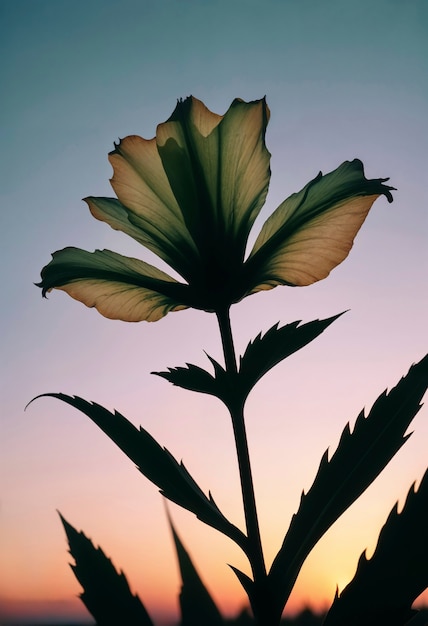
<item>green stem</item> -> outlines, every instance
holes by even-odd
[[[250,549],[249,557],[255,582],[260,582],[266,578],[266,569],[263,554],[255,498],[248,446],[243,410],[243,404],[239,402],[238,406],[228,406],[231,415],[237,453],[247,533]],[[237,368],[235,352],[230,322],[229,309],[217,312],[223,348],[226,371],[232,375],[237,373]]]

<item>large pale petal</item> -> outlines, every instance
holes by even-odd
[[[220,123],[224,116],[214,113],[207,108],[203,102],[192,96],[185,100],[190,106],[188,112],[189,116],[189,120],[194,127],[196,127],[200,134],[204,137],[210,135],[217,125]],[[182,106],[181,101],[178,106]],[[159,127],[157,131],[161,130]]]
[[[246,103],[236,99],[225,115],[221,117],[211,113],[201,102],[193,97],[179,102],[171,118],[166,122],[158,126],[156,135],[159,153],[174,194],[181,208],[187,225],[200,249],[205,250],[220,243],[234,249],[238,255],[243,255],[248,233],[265,200],[270,177],[270,155],[266,148],[264,139],[269,113],[264,100]]]
[[[148,235],[147,221],[134,213],[115,198],[89,197],[84,199],[88,206],[92,215],[97,219],[110,225],[113,229],[118,230],[130,236],[162,258],[178,271],[186,279],[192,267],[191,262],[194,254],[187,244],[186,240],[179,241],[173,236],[168,237],[165,231],[153,227]]]
[[[270,154],[265,145],[265,132],[269,117],[269,110],[264,99],[251,103],[246,103],[239,100],[234,101],[218,128],[218,140],[221,156],[221,185],[219,191],[221,195],[221,206],[227,227],[233,229],[235,235],[242,229],[247,235],[266,199],[270,178]]]
[[[197,250],[189,234],[180,209],[173,194],[158,153],[155,139],[147,140],[137,136],[128,136],[117,144],[114,151],[108,156],[115,172],[110,182],[121,203],[127,208],[129,221],[139,228],[144,234],[144,244],[187,278],[189,268],[196,260]]]
[[[170,311],[186,308],[186,285],[179,283],[163,272],[143,261],[123,256],[108,250],[97,250],[92,253],[76,248],[69,247],[54,253],[52,260],[41,272],[42,281],[37,285],[43,288],[43,295],[55,288],[62,290],[89,307],[95,307],[104,317],[126,321],[157,321]]]
[[[352,247],[354,239],[365,219],[374,201],[383,193],[392,202],[391,187],[382,184],[385,179],[367,180],[364,175],[362,163],[357,160],[343,164],[333,172],[324,176],[320,175],[298,193],[285,200],[265,223],[256,241],[245,268],[251,286],[250,293],[284,284],[299,286],[309,285],[328,276],[331,270],[344,260]]]

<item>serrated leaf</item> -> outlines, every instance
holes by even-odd
[[[294,322],[278,328],[278,323],[270,328],[264,335],[260,334],[252,341],[248,345],[244,353],[240,358],[239,377],[239,384],[241,392],[245,399],[258,380],[273,367],[292,354],[296,352],[315,339],[331,324],[344,313],[341,313],[323,320],[317,320],[303,324],[299,321]]]
[[[207,354],[207,356],[214,368],[214,375],[195,365],[187,363],[185,367],[168,368],[167,372],[152,372],[152,373],[165,379],[175,385],[191,391],[195,391],[212,395],[218,398],[229,408],[236,398],[240,397],[238,386],[239,380],[239,375],[235,373],[227,372],[217,361]]]
[[[367,418],[362,411],[355,424],[354,431],[350,432],[349,424],[344,428],[338,447],[329,462],[327,450],[323,456],[315,480],[307,494],[302,494],[299,510],[293,517],[282,546],[273,563],[268,576],[275,594],[278,615],[280,615],[303,563],[309,553],[321,537],[350,505],[359,497],[381,472],[405,442],[410,435],[403,436],[409,425],[421,407],[420,403],[428,384],[428,355],[422,361],[411,367],[409,371],[389,393],[385,392],[376,400]]]
[[[428,528],[427,523],[428,501],[428,469],[417,491],[411,487],[402,511],[398,514],[397,503],[391,511],[385,524],[380,533],[376,549],[371,559],[367,559],[364,551],[360,557],[355,577],[335,600],[325,619],[324,626],[340,626],[344,624],[351,626],[374,626],[378,624],[388,624],[388,626],[403,626],[418,612],[411,609],[413,602],[428,586]]]
[[[77,579],[84,589],[80,597],[89,611],[95,619],[98,626],[117,626],[122,623],[131,626],[153,626],[153,623],[147,611],[138,596],[131,593],[127,580],[123,572],[119,573],[100,547],[96,548],[91,541],[83,532],[79,532],[59,514],[66,533],[70,548],[70,552],[76,563],[70,565]]]
[[[227,374],[223,368],[215,361],[208,356],[213,364],[215,369],[215,377],[204,369],[192,364],[186,363],[186,367],[182,367],[168,368],[168,371],[158,372],[152,372],[152,374],[162,377],[174,385],[189,390],[209,394],[223,399],[222,386],[222,382],[227,379]]]
[[[242,406],[253,387],[268,371],[283,360],[309,343],[322,333],[330,324],[344,313],[322,320],[317,320],[304,324],[297,321],[281,327],[276,324],[264,334],[260,333],[254,340],[249,343],[244,353],[240,358],[240,364],[238,373],[227,372],[220,364],[207,354],[214,368],[214,375],[195,365],[187,363],[185,367],[168,368],[166,372],[151,372],[165,379],[175,385],[186,389],[216,396],[230,408],[232,404]]]
[[[89,402],[77,396],[72,397],[61,393],[48,393],[36,397],[51,397],[59,399],[84,413],[136,464],[141,473],[157,486],[165,497],[193,513],[202,521],[223,533],[233,540],[247,553],[247,540],[244,534],[222,514],[211,495],[207,497],[196,483],[182,463],[178,463],[168,450],[160,446],[152,436],[142,428],[138,429],[122,415],[116,411],[112,413],[98,404]]]
[[[182,617],[181,626],[224,626],[224,621],[215,603],[201,579],[189,555],[179,537],[169,515],[168,518],[173,536],[175,546],[182,580],[182,586],[180,594],[180,602]]]

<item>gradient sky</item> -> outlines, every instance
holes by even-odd
[[[67,564],[70,560],[56,509],[103,548],[129,580],[153,615],[177,615],[178,571],[161,495],[82,414],[52,399],[40,399],[24,413],[24,405],[37,394],[52,391],[79,395],[119,411],[145,428],[185,464],[205,491],[211,490],[221,509],[242,527],[243,519],[231,428],[226,411],[217,400],[175,388],[149,372],[190,362],[208,366],[203,350],[220,360],[221,349],[214,316],[194,311],[174,312],[156,324],[112,322],[57,291],[44,301],[34,284],[52,252],[70,244],[90,250],[104,247],[152,261],[136,243],[91,218],[82,198],[88,195],[112,195],[107,155],[117,138],[136,133],[150,139],[172,111],[178,98],[193,94],[215,112],[224,113],[235,96],[249,101],[266,95],[272,114],[267,134],[272,170],[270,193],[255,230],[278,204],[321,171],[327,172],[354,156],[363,160],[368,178],[389,177],[397,190],[392,206],[383,197],[376,202],[347,260],[324,281],[300,290],[283,287],[247,298],[231,311],[238,352],[242,352],[250,339],[277,322],[308,321],[350,309],[316,341],[275,368],[253,391],[247,406],[247,426],[266,557],[270,563],[280,545],[303,488],[309,489],[324,449],[335,450],[342,428],[425,354],[427,334],[427,269],[428,3],[424,0],[120,0],[2,0],[0,5],[3,163],[1,168],[2,342],[0,618],[14,614],[89,616],[76,597],[80,589]],[[396,499],[402,503],[411,484],[421,478],[427,465],[428,413],[424,407],[412,423],[413,435],[382,475],[322,539],[305,564],[289,605],[293,611],[306,604],[323,609],[353,576],[360,552],[374,549],[377,535]],[[169,507],[178,530],[221,610],[232,615],[244,605],[244,595],[227,562],[249,571],[244,558],[233,544],[178,507]]]

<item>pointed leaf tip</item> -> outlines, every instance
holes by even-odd
[[[182,581],[182,586],[180,594],[180,603],[182,614],[181,626],[192,626],[198,624],[206,626],[224,626],[224,622],[219,610],[199,575],[173,524],[168,508],[166,506],[168,519],[173,537],[179,565]]]
[[[214,375],[200,367],[187,362],[185,367],[181,366],[167,369],[169,371],[155,372],[150,373],[161,377],[174,385],[189,390],[212,395],[218,398],[227,405],[230,399],[231,389],[230,376],[218,362],[207,354],[207,356],[214,368]]]
[[[239,371],[235,373],[227,372],[214,358],[206,354],[214,369],[214,375],[195,365],[186,363],[186,367],[168,368],[168,371],[152,373],[165,379],[177,386],[190,390],[212,395],[220,399],[229,409],[233,406],[244,404],[250,392],[257,382],[274,366],[318,337],[325,329],[346,312],[345,311],[331,317],[302,324],[299,320],[279,328],[279,321],[263,334],[259,332],[254,340],[250,341],[244,353],[239,359]]]
[[[281,327],[276,322],[265,334],[259,333],[254,340],[249,342],[244,353],[240,358],[240,363],[238,383],[244,400],[258,381],[272,368],[286,358],[307,345],[321,334],[325,329],[346,312],[342,312],[329,318],[317,320],[302,324],[301,321],[296,321]]]
[[[165,497],[193,513],[202,521],[228,536],[247,553],[247,540],[243,532],[231,523],[221,512],[213,500],[207,497],[192,477],[183,464],[178,463],[168,450],[160,446],[152,436],[142,428],[138,429],[129,421],[117,411],[112,413],[100,405],[85,400],[77,396],[73,397],[60,393],[48,393],[38,397],[51,397],[59,399],[84,413],[135,463],[142,474],[157,486]]]
[[[75,564],[71,566],[74,574],[83,588],[83,592],[80,596],[84,604],[100,626],[106,626],[125,623],[131,626],[153,626],[153,623],[138,595],[133,595],[130,589],[125,574],[117,572],[111,560],[106,556],[101,548],[95,548],[91,540],[82,532],[77,531],[59,512],[60,518],[65,530],[69,545],[71,556],[75,559]]]

